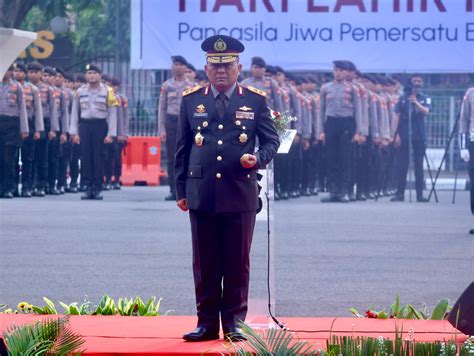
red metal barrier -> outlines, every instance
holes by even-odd
[[[130,137],[127,142],[127,146],[122,155],[122,174],[121,181],[124,186],[145,185],[155,186],[160,184],[160,175],[162,174],[160,170],[161,144],[159,137]]]

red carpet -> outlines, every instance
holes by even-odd
[[[132,317],[108,316],[71,316],[71,327],[86,339],[85,350],[85,355],[199,355],[203,353],[207,355],[219,355],[230,352],[229,344],[221,339],[212,342],[188,343],[182,340],[182,334],[193,329],[196,324],[196,318],[188,316]],[[326,346],[325,340],[329,338],[332,330],[332,335],[341,335],[364,336],[393,338],[395,329],[402,330],[405,338],[410,338],[417,341],[430,341],[454,339],[456,334],[458,342],[464,342],[467,337],[457,331],[446,321],[400,320],[387,320],[344,318],[283,318],[279,321],[285,323],[291,330],[314,330],[319,332],[313,333],[297,332],[298,338],[318,347]],[[0,335],[2,335],[7,326],[40,320],[42,316],[16,315],[0,315]],[[246,321],[251,324],[258,325],[266,322],[265,318]]]

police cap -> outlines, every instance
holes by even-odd
[[[333,64],[335,68],[343,70],[348,70],[347,66],[346,61],[340,60],[336,60],[332,62],[334,63]]]
[[[285,72],[282,67],[278,66],[273,67],[275,68],[276,74],[281,73],[285,74]]]
[[[14,62],[12,66],[14,68],[12,69],[17,69],[21,70],[26,73],[27,72],[27,68],[25,64],[21,62]]]
[[[94,71],[100,74],[103,72],[101,70],[97,65],[93,64],[88,64],[85,66],[85,70],[86,72],[89,71]]]
[[[253,57],[251,60],[251,64],[256,66],[258,67],[265,68],[267,66],[265,60],[263,58],[259,57]]]
[[[62,68],[58,67],[55,68],[56,74],[60,74],[61,75],[65,78],[66,78],[66,73]]]
[[[188,63],[184,57],[179,55],[174,55],[176,56],[172,56],[171,59],[173,63],[179,63],[187,66],[188,64]]]
[[[207,63],[230,63],[238,61],[240,53],[244,51],[245,47],[240,41],[232,37],[224,35],[216,35],[210,37],[203,41],[201,45],[201,49],[206,53]]]
[[[43,71],[43,66],[38,62],[35,61],[33,62],[28,63],[27,68],[28,70],[35,71]]]
[[[45,66],[47,67],[44,67],[44,72],[54,76],[55,74],[56,76],[56,72],[54,68],[49,66]]]
[[[65,79],[70,80],[68,81],[74,82],[75,80],[74,74],[68,72],[64,73],[64,75]]]

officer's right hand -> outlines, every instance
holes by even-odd
[[[465,162],[469,162],[470,160],[470,154],[468,149],[461,149],[460,154],[461,157]]]
[[[78,135],[72,135],[71,138],[73,143],[76,144],[80,144],[80,136]]]
[[[397,134],[395,138],[394,145],[395,143],[395,147],[400,147],[401,143],[401,140],[399,134]]]
[[[106,144],[110,144],[114,141],[113,140],[111,136],[106,136],[104,140],[104,143]]]
[[[167,142],[166,141],[166,134],[167,133],[164,132],[160,133],[160,138],[163,143]]]
[[[298,134],[296,134],[293,141],[295,144],[298,144],[300,140],[300,135]]]
[[[33,136],[33,140],[39,140],[41,137],[41,133],[38,131],[36,131]]]
[[[63,144],[67,141],[67,135],[66,133],[62,133],[60,137],[60,143]]]
[[[323,131],[321,134],[320,132],[319,140],[323,142],[324,144],[325,142],[325,134]]]
[[[54,131],[49,131],[48,136],[49,140],[52,140],[56,138],[56,132]]]
[[[185,198],[178,200],[177,203],[178,207],[183,211],[185,212],[188,211],[187,203]]]
[[[21,140],[25,140],[29,137],[29,133],[24,133],[24,132],[20,134]]]

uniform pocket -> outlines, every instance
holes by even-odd
[[[202,178],[202,166],[198,165],[190,165],[188,166],[187,177],[190,178]]]

